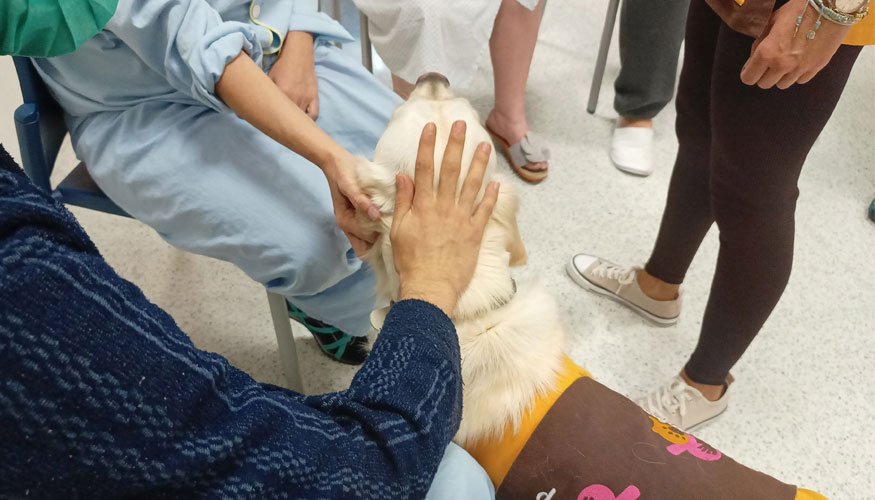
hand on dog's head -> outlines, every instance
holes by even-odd
[[[448,89],[429,80],[427,88],[419,85],[409,100],[396,109],[376,148],[373,162],[360,157],[358,173],[362,190],[370,196],[383,215],[379,221],[361,220],[363,227],[378,234],[377,240],[364,259],[372,265],[377,277],[377,293],[384,301],[395,301],[399,298],[400,281],[395,269],[389,233],[392,225],[396,193],[395,177],[401,173],[415,180],[415,166],[420,133],[427,122],[436,123],[435,166],[435,186],[440,180],[440,170],[452,123],[458,119],[467,123],[466,137],[462,155],[462,169],[457,187],[457,194],[467,174],[477,143],[490,140],[475,111],[467,100],[454,97]],[[503,181],[497,202],[485,231],[473,279],[459,300],[453,316],[458,319],[475,316],[506,299],[511,294],[508,265],[522,265],[525,261],[525,250],[520,240],[516,222],[518,199],[512,187]],[[495,155],[489,159],[478,202],[489,182],[497,180]]]

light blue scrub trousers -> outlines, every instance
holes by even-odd
[[[469,454],[456,444],[450,443],[439,466],[432,485],[427,494],[426,500],[487,500],[495,498],[494,486],[485,471]]]
[[[375,303],[373,271],[356,258],[344,233],[337,227],[327,182],[318,167],[260,132],[232,112],[220,113],[200,105],[153,100],[119,112],[105,111],[71,121],[74,147],[95,180],[108,196],[139,220],[154,228],[167,242],[180,249],[232,262],[255,280],[287,298],[310,315],[355,336],[365,335],[369,328],[368,316]],[[318,81],[320,112],[317,124],[349,152],[370,157],[399,99],[356,62],[329,43],[316,43],[315,66]]]
[[[337,227],[327,183],[319,168],[263,134],[233,113],[219,113],[198,105],[150,102],[120,113],[100,113],[73,127],[77,153],[86,162],[90,174],[109,196],[136,218],[156,229],[168,243],[185,250],[232,262],[273,291],[281,293],[311,315],[324,320],[353,335],[366,335],[375,298],[373,272],[356,258],[343,232]],[[399,100],[359,65],[329,44],[317,44],[315,55],[321,111],[316,123],[348,151],[369,157]],[[495,497],[493,484],[481,466],[460,447],[450,442],[425,500],[489,500]],[[147,128],[150,134],[136,134],[137,128]]]

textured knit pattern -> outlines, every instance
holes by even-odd
[[[462,411],[459,350],[453,324],[438,308],[420,301],[404,301],[393,308],[367,362],[345,392],[310,397],[256,382],[217,355],[197,350],[166,313],[148,301],[137,287],[114,274],[70,213],[45,193],[33,187],[0,146],[0,458],[0,498],[424,498],[445,449],[457,429]]]

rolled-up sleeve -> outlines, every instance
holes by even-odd
[[[243,50],[259,64],[262,56],[262,49],[257,37],[257,27],[250,24],[223,20],[217,11],[204,0],[120,0],[115,14],[105,27],[132,49],[153,70],[163,75],[172,86],[211,108],[218,110],[228,109],[214,94],[215,85],[223,73],[225,66]]]
[[[293,10],[288,31],[301,31],[308,32],[317,37],[322,37],[331,41],[348,42],[354,41],[354,39],[346,29],[336,21],[327,15],[318,11],[318,0],[298,0],[293,3]]]

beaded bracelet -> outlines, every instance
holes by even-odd
[[[808,0],[808,2],[803,5],[803,9],[799,16],[797,16],[793,38],[795,38],[797,34],[804,17],[805,12],[810,4],[816,9],[820,11],[817,19],[811,30],[806,35],[807,39],[811,40],[815,38],[816,32],[821,27],[821,19],[824,14],[823,9],[824,7],[822,2],[819,7],[813,2],[815,0]]]
[[[803,20],[806,9],[810,4],[818,13],[818,17],[811,30],[807,33],[806,38],[810,40],[814,39],[817,31],[821,25],[821,21],[823,17],[834,23],[845,26],[853,26],[866,17],[868,13],[868,0],[860,11],[854,14],[843,14],[832,9],[825,5],[823,0],[809,0],[803,6],[802,12],[797,17],[793,37],[796,37],[800,26]]]

